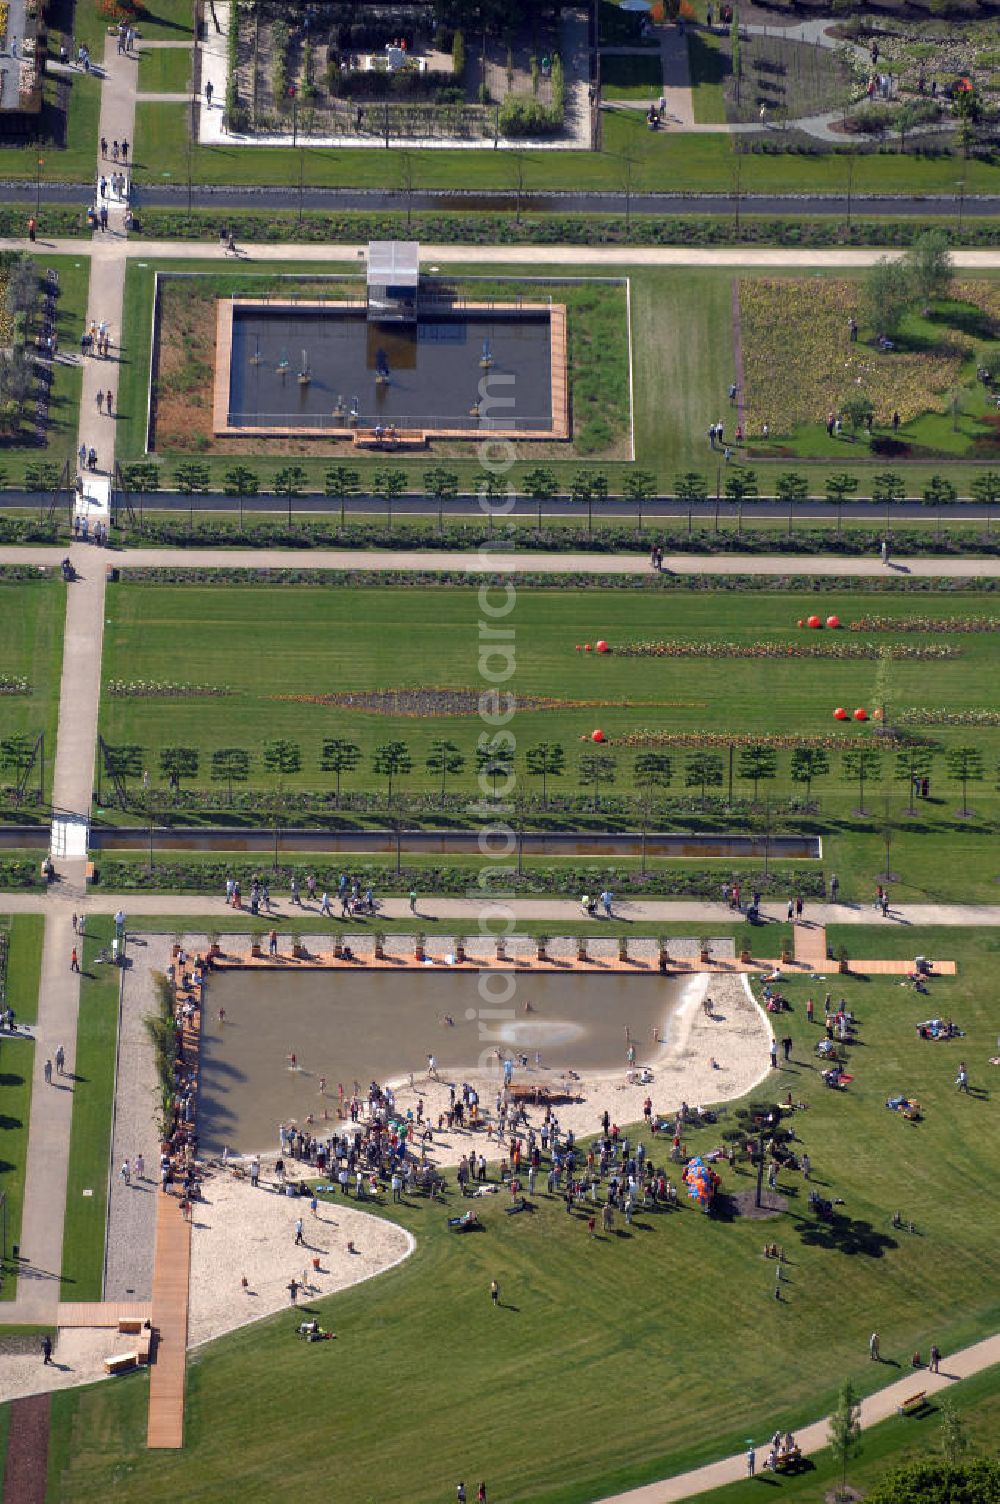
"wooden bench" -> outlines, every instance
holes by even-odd
[[[897,1408],[897,1415],[903,1415],[912,1412],[921,1408],[926,1400],[926,1391],[919,1391],[903,1400]]]
[[[105,1372],[109,1374],[116,1374],[128,1371],[138,1366],[138,1353],[134,1351],[106,1357],[103,1361]]]
[[[144,1323],[141,1317],[130,1317],[128,1318],[120,1318],[118,1322],[118,1332],[121,1334],[134,1334],[138,1335],[142,1332]]]
[[[137,1357],[139,1365],[144,1365],[150,1362],[151,1349],[153,1333],[151,1327],[147,1325],[140,1335],[139,1340]]]

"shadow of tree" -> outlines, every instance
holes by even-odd
[[[883,1258],[886,1252],[898,1247],[897,1241],[887,1234],[877,1231],[869,1222],[834,1213],[831,1221],[808,1221],[803,1218],[796,1218],[795,1226],[803,1245],[828,1249],[850,1255],[864,1255],[870,1258]]]

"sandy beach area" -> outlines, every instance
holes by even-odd
[[[684,1101],[692,1107],[739,1098],[749,1092],[769,1071],[770,1024],[742,975],[698,975],[689,979],[673,1012],[663,1023],[664,1042],[636,1041],[637,1059],[632,1083],[624,1058],[620,1071],[586,1072],[571,1080],[559,1072],[529,1067],[515,1071],[514,1083],[545,1086],[551,1091],[564,1090],[573,1098],[553,1108],[562,1130],[583,1138],[599,1131],[604,1108],[621,1127],[641,1121],[647,1095],[652,1101],[654,1115],[671,1115]],[[449,1106],[449,1085],[467,1081],[479,1091],[481,1106],[492,1118],[500,1079],[497,1071],[472,1070],[449,1073],[436,1082],[418,1074],[411,1089],[408,1075],[393,1080],[397,1104],[404,1112],[423,1100],[425,1117],[434,1125],[434,1141],[427,1156],[441,1166],[455,1165],[472,1147],[494,1164],[505,1154],[483,1127],[473,1131],[435,1128],[439,1117]],[[527,1105],[529,1123],[539,1127],[544,1116],[544,1107]],[[707,995],[713,1002],[710,1016],[703,1006]]]
[[[286,1197],[265,1171],[258,1190],[220,1170],[203,1184],[204,1200],[194,1203],[188,1341],[190,1348],[291,1305],[289,1285],[293,1279],[304,1287],[298,1297],[298,1305],[336,1292],[380,1274],[405,1258],[416,1246],[410,1233],[392,1223],[357,1210],[347,1198],[318,1203],[318,1215],[313,1217],[306,1199]],[[296,1218],[303,1220],[303,1246],[294,1244]],[[241,1283],[244,1274],[249,1282],[245,1291]]]

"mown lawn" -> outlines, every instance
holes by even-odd
[[[34,1040],[22,1037],[5,1037],[0,1055],[0,1083],[3,1087],[0,1117],[0,1187],[6,1198],[5,1208],[7,1253],[20,1241],[34,1057]],[[0,925],[8,934],[6,1005],[14,1009],[18,1029],[35,1022],[37,1016],[38,990],[44,921],[40,915],[0,916]],[[16,1265],[4,1267],[0,1300],[14,1300],[17,1290]]]
[[[139,53],[138,89],[140,93],[184,93],[190,88],[193,52],[185,48],[150,48]]]
[[[621,189],[621,153],[628,150],[644,159],[632,182],[635,190],[731,192],[735,155],[727,135],[672,135],[668,130],[650,134],[641,111],[608,109],[603,114],[601,152],[550,151],[522,154],[527,164],[525,191]],[[911,153],[857,156],[853,183],[854,193],[921,193],[954,195],[959,177],[964,177],[967,192],[996,192],[1000,169],[988,162],[950,158],[924,160]],[[186,181],[189,110],[185,104],[138,104],[135,128],[137,181],[157,182],[165,171],[177,182]],[[845,192],[846,170],[843,157],[794,155],[769,156],[750,154],[742,157],[742,192]],[[504,151],[412,151],[415,188],[442,189],[467,188],[511,190],[511,165]],[[278,147],[196,146],[193,153],[194,181],[217,184],[289,183],[295,149]],[[394,150],[320,149],[304,152],[305,185],[399,189],[400,173]]]
[[[630,283],[635,463],[651,472],[660,488],[671,493],[678,475],[692,469],[704,477],[710,497],[725,487],[722,452],[709,448],[707,426],[723,417],[733,438],[737,419],[726,394],[734,377],[734,290],[742,279],[721,268],[615,268]],[[981,465],[970,463],[972,433],[982,432],[983,394],[973,386],[963,401],[956,435],[949,414],[932,414],[915,420],[916,440],[911,456],[885,458],[848,434],[829,440],[822,422],[784,436],[780,396],[789,386],[781,353],[783,328],[792,348],[800,329],[815,343],[808,319],[799,318],[770,333],[766,355],[777,345],[776,374],[761,395],[758,382],[748,389],[747,463],[756,469],[761,494],[772,492],[778,473],[789,468],[804,469],[813,495],[823,495],[827,474],[845,470],[859,477],[859,496],[870,495],[873,475],[891,465],[903,475],[909,495],[916,497],[947,456],[949,474],[964,496]],[[632,465],[618,456],[624,454],[625,317],[617,290],[596,285],[567,289],[552,280],[552,297],[569,300],[575,446],[519,444],[509,480],[517,489],[540,460],[551,468],[560,487],[568,488],[582,465],[607,475],[611,494],[619,494]],[[126,279],[126,322],[135,334],[120,366],[118,452],[123,460],[145,457],[148,375],[155,264],[139,265],[132,261]],[[432,445],[419,457],[392,457],[415,490],[422,491],[427,468],[440,462],[455,472],[463,489],[474,490],[481,470],[472,444]],[[183,449],[160,445],[164,484],[171,483],[174,464],[195,454],[207,462],[216,486],[235,461],[232,455],[215,454],[207,434],[208,408],[201,407]],[[186,267],[207,277],[189,284],[199,301],[237,286],[247,295],[276,276],[300,271],[293,261],[275,267],[271,278],[221,271],[207,260]],[[288,457],[285,441],[270,441],[246,457],[266,490]],[[314,453],[295,454],[313,488],[322,489],[333,451]],[[787,278],[799,304],[816,287],[827,305],[826,284],[846,281],[838,277]],[[384,457],[348,455],[366,485],[384,464]],[[987,278],[969,284],[983,301],[995,297],[994,282]],[[566,269],[537,266],[531,273],[542,279],[562,277]],[[892,412],[880,402],[875,434],[884,433]],[[603,277],[607,270],[581,262],[574,275]],[[944,306],[928,331],[939,333],[944,316],[967,317]],[[453,268],[455,279],[477,271],[473,264]],[[742,284],[750,287],[768,277],[763,270]],[[770,422],[771,439],[761,439],[761,422]],[[343,262],[332,264],[328,271],[343,276]],[[519,271],[499,268],[496,280]],[[828,383],[825,353],[818,362]],[[807,368],[799,383],[813,380]]]
[[[572,791],[580,737],[599,725],[610,740],[617,775],[604,793],[630,788],[632,753],[625,739],[644,732],[831,737],[832,774],[816,780],[813,791],[831,814],[847,812],[839,800],[859,802],[855,785],[842,780],[836,753],[837,737],[859,735],[857,726],[839,727],[831,716],[836,705],[875,707],[879,650],[949,647],[955,658],[892,661],[884,696],[896,712],[917,704],[956,714],[985,707],[984,688],[996,670],[997,638],[994,632],[946,632],[948,620],[993,616],[988,598],[957,594],[908,596],[824,595],[822,606],[794,596],[718,592],[681,596],[571,590],[519,591],[511,618],[519,648],[510,690],[522,699],[516,715],[518,747],[549,739],[565,747],[567,780],[553,779],[550,794]],[[316,787],[318,745],[327,735],[353,738],[366,754],[382,740],[400,738],[409,745],[414,767],[399,780],[407,790],[434,790],[440,780],[423,766],[432,740],[454,737],[467,761],[448,781],[449,790],[476,792],[473,739],[481,727],[474,713],[451,711],[441,692],[478,689],[477,594],[473,588],[336,589],[305,586],[165,586],[122,582],[109,591],[104,673],[107,681],[188,682],[227,693],[188,699],[104,695],[101,730],[112,743],[139,741],[151,756],[165,744],[258,746],[264,735],[296,738],[303,746],[303,771],[288,778],[289,787]],[[401,714],[316,703],[323,696],[393,689],[424,695]],[[834,653],[840,648],[872,647],[869,658],[727,656],[727,645],[751,650],[787,645]],[[613,650],[643,641],[706,644],[707,657],[627,657]],[[1000,747],[995,727],[928,727],[945,745],[969,739],[991,757]],[[814,610],[839,613],[844,630],[805,633],[796,620]],[[779,756],[779,775],[761,793],[790,794],[786,756]],[[948,793],[942,767],[936,771],[934,793],[951,804],[959,800],[957,785]],[[344,789],[373,787],[369,768],[344,778]],[[673,786],[680,788],[686,748],[665,747],[676,765]],[[888,623],[885,629],[849,630],[849,623],[874,615]],[[989,809],[992,791],[987,784],[971,790],[974,806]],[[576,649],[605,637],[613,651],[604,656]],[[918,610],[925,630],[892,630]],[[253,787],[268,783],[259,764],[252,771]],[[751,792],[737,772],[737,794]],[[866,798],[874,804],[880,791],[873,783]]]
[[[33,745],[40,732],[45,735],[45,795],[51,788],[51,772],[55,755],[65,604],[65,590],[60,579],[40,577],[28,582],[0,581],[0,610],[5,628],[0,638],[0,676],[27,679],[31,691],[27,694],[0,694],[0,741],[16,737],[28,737]],[[32,815],[39,770],[37,765],[29,777],[26,800],[21,817]],[[2,784],[9,786],[12,776],[9,770],[3,773]],[[9,807],[11,800],[7,793],[2,801]]]
[[[20,442],[5,440],[0,443],[0,467],[7,485],[21,485],[27,468],[48,461],[60,471],[66,462],[70,463],[72,476],[75,472],[82,371],[80,364],[57,362],[54,366],[44,446],[29,441],[29,430],[33,415],[33,402],[28,404],[23,436]],[[43,249],[34,255],[41,277],[51,267],[59,273],[59,294],[56,306],[56,327],[61,353],[79,355],[79,339],[84,330],[88,310],[89,258],[50,257]],[[50,498],[46,493],[42,499],[46,506]],[[113,368],[109,368],[109,379],[113,379]]]
[[[67,1176],[62,1265],[64,1299],[90,1301],[102,1299],[104,1254],[118,1013],[119,970],[107,964],[98,964],[95,957],[103,946],[110,948],[115,923],[109,917],[90,917],[83,949],[83,978],[81,984],[69,1166]]]
[[[727,1454],[779,1427],[797,1427],[827,1410],[844,1376],[869,1392],[936,1340],[945,1354],[996,1327],[998,1265],[989,1100],[954,1092],[958,1054],[970,1059],[973,1087],[990,1089],[983,1062],[995,1045],[988,983],[1000,945],[992,931],[909,933],[905,940],[920,952],[959,957],[959,976],[935,983],[927,1000],[893,983],[830,978],[860,1019],[860,1044],[850,1053],[854,1082],[844,1094],[822,1090],[813,1049],[822,1029],[805,1024],[804,999],[824,984],[790,980],[792,1061],[762,1093],[808,1104],[793,1120],[822,1195],[844,1198],[831,1225],[810,1216],[798,1175],[781,1177],[790,1210],[767,1226],[702,1216],[686,1200],[676,1214],[642,1215],[618,1237],[589,1240],[585,1221],[542,1193],[534,1218],[506,1218],[501,1203],[486,1208],[482,1236],[455,1240],[445,1228],[446,1210],[422,1203],[390,1212],[417,1234],[415,1256],[378,1281],[317,1304],[319,1315],[337,1332],[336,1348],[312,1350],[292,1340],[293,1318],[283,1314],[208,1346],[191,1359],[185,1451],[154,1456],[145,1450],[145,1379],[76,1392],[58,1401],[58,1470],[49,1477],[51,1499],[97,1500],[120,1478],[149,1501],[210,1498],[237,1485],[277,1501],[299,1497],[315,1478],[336,1469],[338,1496],[421,1504],[446,1497],[458,1478],[486,1478],[493,1496],[510,1500],[583,1501]],[[913,1025],[932,1011],[951,1016],[967,1033],[963,1041],[941,1046],[919,1041]],[[901,1090],[919,1098],[925,1118],[914,1125],[885,1110],[885,1097]],[[782,1301],[773,1300],[774,1266],[760,1255],[764,1239],[781,1242],[787,1255]],[[309,1447],[287,1446],[289,1391]],[[721,1130],[712,1127],[689,1135],[689,1153],[711,1149]],[[877,1324],[888,1366],[868,1362],[867,1335]],[[530,1395],[544,1394],[545,1426],[525,1423]],[[594,1424],[609,1402],[629,1424]],[[487,1296],[491,1277],[499,1278],[504,1305],[494,1311]],[[963,1300],[940,1300],[941,1269]],[[897,1208],[918,1232],[894,1232],[890,1219]],[[725,1190],[750,1186],[750,1177],[725,1171]],[[411,1386],[419,1386],[420,1407],[399,1409]],[[378,1486],[372,1484],[371,1458],[379,1457]],[[428,1428],[431,1414],[447,1417],[447,1424]]]
[[[658,52],[650,56],[603,54],[601,60],[601,83],[603,96],[608,99],[657,100],[663,92],[663,78],[660,57]]]

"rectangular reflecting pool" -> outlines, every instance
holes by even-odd
[[[477,971],[434,968],[416,971],[288,971],[264,969],[212,973],[207,990],[202,1039],[199,1132],[203,1152],[216,1155],[225,1147],[242,1153],[277,1148],[277,1124],[292,1119],[303,1125],[311,1113],[319,1123],[325,1108],[335,1120],[338,1082],[350,1097],[355,1079],[361,1087],[426,1073],[428,1054],[435,1054],[442,1077],[461,1081],[463,1073],[496,1067],[498,1050],[515,1059],[515,1080],[551,1084],[561,1072],[626,1068],[629,1042],[634,1043],[639,1064],[655,1055],[654,1029],[660,1041],[668,1039],[672,1015],[686,986],[685,980],[638,974],[493,974],[493,996],[503,997],[515,985],[506,1002],[483,1001]]]
[[[554,431],[569,419],[555,408],[565,406],[565,308],[546,305],[471,305],[427,311],[410,324],[370,322],[363,305],[328,302],[268,302],[219,299],[218,312],[214,428],[219,434],[349,435],[392,429],[398,437],[468,436],[501,431],[536,436],[564,436]]]

